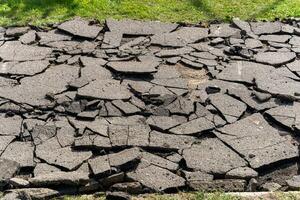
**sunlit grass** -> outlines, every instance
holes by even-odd
[[[295,16],[300,16],[300,0],[0,0],[0,25],[21,25],[29,23],[37,25],[62,21],[75,16],[80,16],[92,19],[97,19],[101,21],[108,18],[114,18],[119,19],[123,18],[155,20],[175,22],[180,22],[195,23],[200,21],[221,20],[229,20],[234,17],[250,20],[255,19],[267,19],[272,20],[276,18],[283,18]]]

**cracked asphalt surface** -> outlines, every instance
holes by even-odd
[[[102,26],[93,21],[77,18],[42,29],[38,27],[16,27],[0,28],[0,189],[5,192],[4,199],[20,199],[24,198],[43,199],[62,195],[106,191],[109,197],[128,198],[127,194],[138,194],[156,192],[172,192],[180,190],[198,190],[209,191],[222,190],[227,192],[293,190],[300,188],[300,178],[298,174],[300,117],[300,30],[295,20],[280,22],[246,22],[234,19],[231,24],[211,24],[208,28],[200,25],[186,26],[169,23],[126,20],[109,20]]]

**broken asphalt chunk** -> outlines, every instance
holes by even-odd
[[[12,178],[19,172],[20,168],[20,164],[18,162],[6,159],[0,158],[0,187],[2,187],[7,184],[9,179]]]
[[[102,27],[95,25],[90,25],[89,22],[78,18],[70,21],[68,21],[63,23],[58,26],[58,29],[62,30],[76,36],[78,36],[86,38],[95,39],[98,35],[99,33],[102,29]]]
[[[199,144],[195,144],[189,149],[185,149],[183,152],[183,157],[185,160],[188,168],[195,170],[201,170],[199,171],[215,174],[224,174],[229,171],[235,168],[240,167],[246,166],[246,161],[242,158],[239,155],[224,144],[217,138],[208,138],[202,140]]]
[[[205,117],[200,117],[196,119],[194,119],[185,123],[180,124],[180,125],[173,128],[169,130],[172,133],[179,135],[188,135],[201,134],[202,132],[214,129],[215,127],[214,123],[204,116]]]
[[[152,35],[171,32],[171,31],[175,30],[178,26],[177,24],[166,23],[149,21],[145,21],[129,20],[131,19],[125,20],[121,20],[119,21],[111,19],[106,20],[106,22],[108,29],[112,32],[120,32],[126,35]]]
[[[0,58],[1,58],[6,61],[21,61],[40,60],[44,59],[47,57],[51,54],[52,50],[51,48],[34,46],[26,45],[24,45],[17,41],[13,41],[9,42],[6,42],[4,45],[0,46]]]
[[[64,185],[73,185],[77,186],[80,185],[84,185],[89,181],[89,177],[88,174],[75,171],[77,172],[54,172],[46,174],[39,175],[29,179],[29,181],[32,186],[41,187],[49,186]]]
[[[122,99],[120,100],[125,100],[131,98],[131,94],[127,88],[121,85],[119,81],[115,80],[96,80],[83,87],[78,89],[78,96],[81,97],[94,99],[115,100]]]
[[[292,52],[260,52],[254,56],[255,60],[258,62],[275,66],[278,66],[286,64],[292,61],[296,58],[296,54]]]
[[[207,37],[208,37],[208,29],[204,28],[190,27],[184,27],[180,29],[170,33],[158,34],[151,37],[151,44],[163,46],[176,47],[182,47],[188,44],[197,42]]]
[[[276,107],[266,111],[266,115],[267,113],[273,119],[282,125],[294,130],[300,131],[300,104],[296,102],[295,101],[293,105],[284,105]]]
[[[190,148],[195,141],[196,143],[196,138],[191,136],[179,135],[169,134],[163,133],[156,131],[152,131],[150,134],[150,138],[149,147],[154,149],[169,150],[177,150]]]
[[[185,185],[185,179],[173,173],[168,170],[152,165],[149,166],[144,168],[138,168],[136,171],[128,173],[127,175],[129,178],[139,182],[143,185],[155,191],[164,191],[168,189],[177,188],[181,187]]]
[[[120,73],[131,74],[148,74],[156,72],[157,71],[156,67],[157,68],[159,64],[158,62],[153,62],[147,61],[141,62],[129,61],[127,62],[110,62],[106,65],[110,68],[115,71]]]
[[[257,113],[236,122],[232,124],[224,126],[225,127],[219,129],[215,132],[216,136],[226,143],[233,149],[241,155],[247,160],[252,168],[256,169],[261,167],[266,166],[279,161],[286,160],[297,157],[299,155],[298,148],[293,142],[292,138],[287,136],[280,136],[278,130],[269,125],[262,115]],[[271,154],[268,152],[272,152]]]
[[[236,121],[243,115],[247,108],[246,104],[228,95],[224,94],[214,94],[209,97],[210,102],[222,115],[226,120],[228,123],[232,123]]]
[[[33,167],[35,166],[34,157],[34,146],[29,142],[17,142],[17,141],[8,145],[7,147],[1,156],[1,158],[10,160],[19,163],[21,167]]]
[[[49,164],[50,164],[62,167],[68,170],[73,170],[80,166],[85,160],[89,159],[92,155],[93,154],[89,151],[76,151],[71,149],[71,147],[66,147],[62,148],[55,137],[48,140],[42,144],[37,146],[35,152],[37,157],[45,161]]]

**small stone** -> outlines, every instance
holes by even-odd
[[[222,38],[218,38],[220,37],[216,38],[210,41],[211,46],[212,45],[216,45],[224,42],[224,39]]]
[[[299,190],[300,186],[300,176],[293,176],[291,179],[287,180],[286,181],[286,182],[290,189],[295,190]]]
[[[265,102],[269,100],[271,100],[269,99],[273,96],[272,95],[267,93],[263,93],[255,91],[254,93],[253,91],[253,93],[257,100],[261,102]]]
[[[28,186],[30,185],[29,181],[26,180],[21,178],[11,178],[9,181],[9,185],[10,183],[13,187],[18,188],[30,187]]]
[[[30,31],[26,33],[19,38],[19,42],[20,41],[24,44],[33,44],[36,40],[36,31]]]
[[[259,48],[263,47],[263,45],[261,41],[254,39],[249,38],[245,40],[245,44],[247,48],[252,49]]]
[[[277,183],[272,182],[268,182],[260,186],[263,191],[275,192],[276,191],[280,190],[280,189],[282,186]]]
[[[225,178],[234,179],[249,179],[254,178],[258,176],[258,173],[252,169],[248,167],[241,167],[237,168],[227,172],[225,176]]]
[[[254,178],[251,178],[248,183],[246,191],[249,192],[256,192],[257,190],[258,185],[258,181]]]

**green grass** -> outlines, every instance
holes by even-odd
[[[122,18],[143,19],[177,22],[182,22],[193,23],[201,21],[220,20],[229,20],[233,17],[238,17],[245,20],[260,19],[258,20],[266,19],[271,20],[277,18],[295,17],[300,16],[300,0],[0,0],[0,25],[22,25],[28,23],[38,25],[62,21],[70,18],[74,16],[80,16],[92,19],[97,19],[101,21],[107,18],[114,18],[118,19]]]

